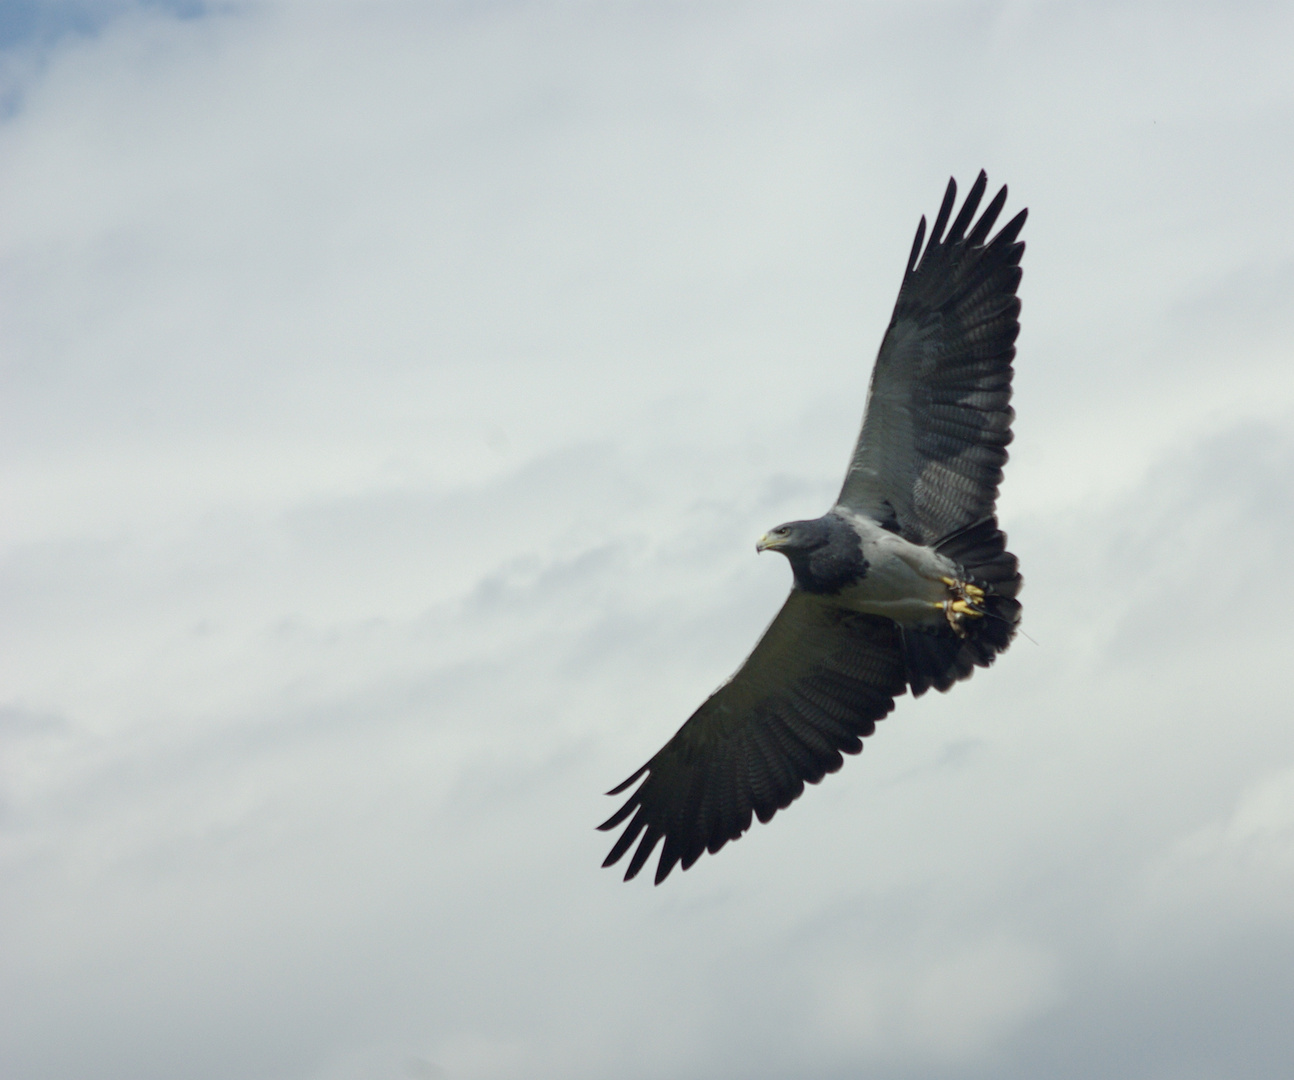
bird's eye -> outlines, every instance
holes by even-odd
[[[784,527],[779,527],[776,531],[777,535],[784,536],[789,535],[789,531],[790,531],[788,527],[782,526]]]

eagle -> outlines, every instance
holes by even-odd
[[[1014,415],[1010,403],[1018,319],[1025,208],[988,239],[1007,199],[1004,185],[972,225],[988,183],[982,170],[949,227],[958,186],[950,179],[927,244],[925,216],[920,219],[892,316],[873,369],[862,426],[836,503],[821,517],[778,525],[757,541],[756,550],[784,554],[794,575],[790,595],[741,668],[700,706],[658,753],[608,795],[616,796],[642,781],[600,829],[611,830],[627,822],[602,866],[615,865],[637,841],[623,879],[633,880],[662,840],[655,882],[738,839],[757,818],[764,823],[861,747],[904,692],[946,691],[1006,650],[1019,626],[1021,575],[995,515]]]

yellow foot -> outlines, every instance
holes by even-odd
[[[967,618],[982,618],[986,613],[981,606],[985,596],[984,590],[980,587],[945,576],[942,580],[954,597],[937,604],[944,612],[950,626],[959,637],[966,637],[968,632],[964,624]]]
[[[967,582],[962,582],[950,577],[944,577],[940,580],[953,591],[975,603],[981,602],[984,598],[985,594],[982,588]]]

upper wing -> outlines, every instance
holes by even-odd
[[[894,524],[905,538],[926,545],[993,513],[1014,414],[1009,404],[1020,304],[1016,296],[1024,243],[1015,241],[1028,215],[1023,209],[987,245],[985,241],[1005,202],[1008,188],[1003,187],[968,234],[967,230],[986,188],[987,176],[981,171],[947,235],[940,240],[955,202],[956,184],[951,179],[923,255],[925,217],[920,222],[894,312],[875,364],[864,421],[837,504]]]
[[[833,607],[796,590],[788,599],[740,670],[705,702],[648,763],[608,794],[617,795],[647,773],[641,785],[600,829],[612,829],[637,810],[603,864],[609,867],[643,834],[624,877],[635,877],[662,836],[665,840],[654,879],[659,884],[679,861],[686,870],[708,849],[712,854],[750,828],[752,811],[764,822],[795,799],[805,787],[842,766],[841,752],[855,753],[906,687],[898,626],[890,620]]]

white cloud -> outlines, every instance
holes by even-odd
[[[5,1076],[350,1078],[835,1077],[1273,1076],[1294,1051],[1279,1003],[1290,987],[1287,664],[1293,645],[1282,585],[1294,471],[1289,175],[1294,154],[1288,12],[1135,5],[244,5],[189,18],[124,6],[95,33],[11,43],[1,75],[18,90],[0,131],[6,513],[0,523],[2,952]],[[835,492],[916,218],[982,165],[1030,210],[1014,444],[1001,510],[1026,574],[1026,640],[953,694],[903,702],[861,756],[771,823],[656,889],[602,872],[604,791],[639,765],[743,656],[787,587],[786,567],[754,557],[752,540],[772,522],[819,512]]]

